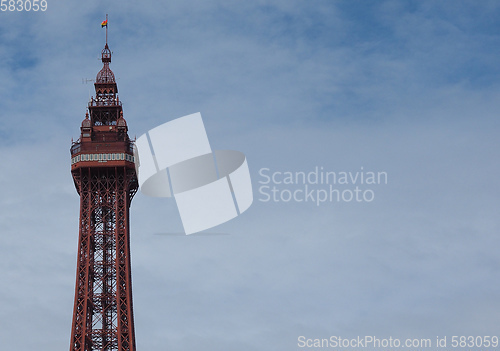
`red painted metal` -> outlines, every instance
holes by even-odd
[[[133,144],[127,135],[128,128],[123,116],[122,108],[114,75],[109,66],[112,57],[107,42],[102,52],[103,67],[97,76],[95,84],[96,97],[91,99],[88,105],[88,112],[82,123],[80,139],[71,145],[71,170],[75,186],[80,196],[80,223],[74,309],[72,327],[70,351],[89,351],[93,350],[110,351],[135,351],[135,342],[132,295],[129,225],[129,210],[131,201],[138,187],[133,154]]]

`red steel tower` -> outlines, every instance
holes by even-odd
[[[114,75],[109,66],[111,59],[111,52],[107,43],[102,51],[103,68],[97,74],[95,85],[96,97],[90,100],[86,116],[82,123],[80,139],[71,145],[71,173],[80,198],[79,237],[74,307],[70,351],[88,351],[92,350],[109,351],[135,351],[135,341],[132,298],[129,226],[129,207],[138,187],[133,154],[133,144],[127,133],[128,129],[122,110]]]

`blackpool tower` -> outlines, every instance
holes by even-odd
[[[135,351],[135,341],[132,296],[129,224],[129,210],[132,199],[138,187],[133,154],[133,144],[127,133],[128,128],[124,118],[114,75],[109,66],[111,59],[111,52],[108,46],[106,34],[106,44],[102,52],[103,68],[98,72],[95,83],[95,96],[90,99],[86,116],[82,123],[80,138],[71,145],[71,171],[75,186],[80,198],[79,234],[74,307],[70,347],[70,351],[112,350],[125,351]]]

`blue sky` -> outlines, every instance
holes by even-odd
[[[371,335],[404,339],[460,335],[494,335],[499,330],[499,194],[498,171],[500,88],[500,4],[495,1],[261,1],[75,2],[49,0],[46,13],[0,12],[0,155],[2,159],[0,211],[0,336],[3,349],[49,350],[69,348],[75,279],[79,200],[71,179],[69,146],[78,136],[89,95],[94,95],[92,84],[82,84],[82,79],[94,79],[102,64],[99,60],[106,32],[99,25],[109,13],[109,44],[113,53],[112,64],[131,137],[138,136],[163,122],[200,111],[213,149],[234,149],[246,154],[254,188],[254,204],[245,214],[212,230],[226,235],[182,237],[167,234],[183,230],[174,202],[136,194],[131,207],[132,264],[137,346],[139,350],[298,350],[297,337],[321,338]],[[388,172],[388,184],[375,186],[373,203],[350,203],[261,202],[259,170],[309,172],[317,167],[336,172],[366,170]]]

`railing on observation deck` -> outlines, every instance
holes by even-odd
[[[81,150],[81,143],[79,139],[78,141],[74,142],[73,143],[70,149],[71,155],[74,155],[80,152]],[[133,141],[129,141],[128,143],[126,152],[133,153],[134,147],[134,143]]]
[[[88,105],[89,107],[112,106],[120,106],[123,104],[122,103],[118,98],[114,99],[110,98],[111,99],[97,99],[93,98],[89,101]]]

